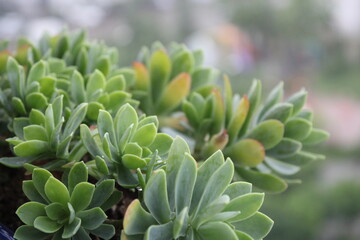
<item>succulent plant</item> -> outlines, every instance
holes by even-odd
[[[60,95],[64,95],[64,109],[69,112],[80,103],[89,102],[87,118],[90,122],[96,120],[99,109],[106,109],[111,112],[116,112],[120,105],[128,102],[136,106],[138,101],[131,99],[131,94],[123,90],[134,80],[134,74],[128,69],[121,69],[117,67],[117,51],[102,44],[86,42],[84,33],[80,32],[72,35],[65,33],[52,38],[46,35],[40,40],[39,48],[34,47],[29,41],[25,40],[20,41],[27,47],[20,47],[19,49],[25,48],[27,53],[23,56],[18,53],[14,54],[15,59],[11,56],[11,52],[4,50],[0,52],[0,105],[11,118],[22,116],[26,117],[32,108],[44,110],[52,99]],[[5,48],[6,44],[0,44],[0,49]],[[1,72],[7,73],[1,76]]]
[[[203,55],[202,51],[190,51],[186,46],[174,43],[167,49],[159,43],[154,43],[151,50],[145,47],[140,51],[138,62],[133,63],[133,67],[135,74],[135,80],[131,90],[135,99],[140,100],[140,109],[147,114],[154,114],[162,116],[166,116],[178,109],[183,99],[192,91],[205,88],[214,81],[217,75],[217,70],[210,68],[206,68],[202,66],[203,59]]]
[[[328,135],[324,130],[312,128],[312,113],[307,110],[302,110],[306,100],[306,92],[303,90],[293,95],[285,102],[281,102],[283,95],[283,83],[279,84],[270,94],[263,106],[259,109],[261,102],[261,85],[260,81],[254,81],[249,93],[241,98],[237,95],[233,96],[229,80],[225,77],[225,92],[223,96],[218,88],[214,88],[211,92],[203,95],[194,91],[188,99],[184,101],[182,108],[188,120],[188,133],[194,138],[196,143],[194,151],[201,158],[205,158],[217,150],[223,150],[226,156],[231,157],[236,167],[236,172],[244,179],[251,182],[256,186],[267,191],[278,192],[285,190],[287,183],[277,176],[286,176],[294,174],[300,170],[300,166],[323,156],[304,151],[301,147],[320,143],[327,139]]]
[[[176,138],[171,147],[165,168],[156,171],[149,180],[144,191],[143,205],[139,200],[134,200],[128,208],[124,220],[123,239],[169,240],[174,239],[235,239],[262,239],[270,230],[273,224],[272,220],[258,211],[263,201],[264,193],[251,193],[251,184],[243,182],[237,182],[230,184],[233,178],[234,168],[232,161],[228,158],[225,162],[221,151],[217,151],[211,156],[198,168],[196,162],[192,157],[186,142],[180,138]]]
[[[115,178],[120,185],[126,187],[134,187],[139,184],[138,173],[134,170],[141,169],[145,170],[152,159],[158,160],[157,157],[167,154],[173,139],[169,135],[162,133],[157,133],[158,121],[156,117],[143,115],[139,118],[135,109],[130,104],[126,104],[119,109],[114,118],[106,111],[100,110],[97,123],[97,127],[91,131],[86,125],[81,125],[81,138],[84,145],[94,159],[87,164],[90,166],[92,165],[93,174],[99,178],[106,176]]]
[[[79,161],[85,153],[81,145],[76,144],[69,150],[74,135],[79,126],[84,119],[87,109],[87,103],[79,104],[69,116],[65,116],[63,109],[63,96],[59,96],[45,109],[45,114],[36,109],[32,109],[28,118],[15,118],[13,122],[13,127],[16,137],[8,138],[7,141],[14,146],[14,152],[18,157],[5,157],[0,159],[0,162],[8,166],[15,167],[19,167],[36,161],[45,160],[43,167],[50,169],[55,169],[71,161]]]
[[[113,69],[117,68],[118,58],[118,51],[114,48],[109,47],[102,43],[96,41],[90,42],[86,40],[86,35],[84,31],[79,31],[71,33],[65,31],[55,36],[50,36],[44,33],[37,45],[24,38],[19,39],[16,51],[13,53],[7,49],[7,42],[5,41],[0,42],[0,50],[2,54],[0,54],[0,69],[3,69],[6,64],[6,58],[9,56],[13,56],[20,64],[26,68],[30,68],[34,64],[42,59],[48,61],[50,64],[50,69],[58,74],[67,74],[71,70],[76,69],[85,76],[91,73],[96,69],[98,69],[106,76],[111,73]]]
[[[69,170],[67,181],[67,186],[57,179],[47,170],[40,168],[34,168],[32,176],[32,180],[23,181],[23,191],[30,201],[19,207],[16,213],[25,224],[17,229],[14,238],[21,240],[32,240],[49,239],[50,236],[53,239],[91,239],[90,235],[98,236],[104,239],[109,239],[115,234],[115,229],[113,225],[104,223],[107,217],[105,211],[118,202],[121,197],[121,192],[114,189],[114,180],[106,180],[99,182],[96,186],[87,182],[88,174],[86,165],[82,162],[78,162]]]

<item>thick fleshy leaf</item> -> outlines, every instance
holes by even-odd
[[[151,145],[150,144],[149,149],[153,152],[155,152],[157,149],[159,156],[167,154],[173,141],[173,138],[167,134],[163,133],[158,133],[155,138]]]
[[[180,237],[181,236],[185,236],[187,228],[188,228],[188,222],[189,218],[188,213],[188,207],[185,207],[176,217],[174,221],[173,230],[173,237],[176,239]]]
[[[92,234],[106,240],[111,239],[115,234],[115,227],[113,225],[107,224],[102,224],[97,228],[93,230],[90,231]]]
[[[106,92],[111,93],[115,91],[120,91],[125,89],[126,85],[126,81],[123,75],[118,75],[113,77],[108,80],[107,79],[105,90]]]
[[[160,49],[160,50],[155,51],[152,55],[149,62],[150,62],[150,69],[151,87],[153,100],[155,103],[160,96],[167,82],[171,72],[171,61],[169,57],[165,51]]]
[[[124,150],[124,153],[127,154],[131,154],[141,157],[143,153],[143,148],[138,144],[139,143],[134,142],[126,144],[126,146]]]
[[[103,73],[98,70],[94,70],[96,71],[92,74],[90,76],[86,86],[86,91],[88,100],[90,100],[93,93],[100,89],[104,89],[106,84],[105,78],[103,74]]]
[[[133,125],[131,132],[134,132],[137,126],[138,120],[138,116],[135,110],[131,105],[127,104],[124,104],[119,110],[116,115],[114,119],[114,123],[116,135],[118,139],[118,143],[120,143],[121,139],[128,128],[132,125]]]
[[[177,107],[181,102],[188,94],[190,90],[191,82],[191,76],[187,73],[184,73],[180,74],[167,85],[162,94],[158,104],[157,107],[157,111],[161,113],[167,112]]]
[[[252,189],[252,185],[250,183],[246,182],[233,182],[235,183],[231,183],[226,189],[224,193],[224,195],[228,195],[229,196],[231,200],[245,194],[251,193]]]
[[[89,230],[93,230],[97,228],[104,222],[107,217],[103,210],[99,207],[98,207],[79,212],[77,215],[81,220],[81,226]]]
[[[103,57],[99,59],[96,64],[96,69],[100,71],[105,75],[103,76],[107,76],[110,70],[111,64],[109,57]]]
[[[282,192],[286,190],[287,186],[286,182],[279,178],[273,175],[259,172],[251,170],[247,170],[243,168],[239,167],[236,167],[236,172],[244,179],[249,182],[250,182],[257,187],[267,192],[278,193]]]
[[[117,190],[114,190],[111,195],[100,207],[105,211],[109,210],[111,208],[115,205],[119,203],[123,196],[122,192]]]
[[[137,129],[132,139],[131,140],[132,142],[136,142],[141,146],[149,146],[154,140],[156,136],[157,130],[156,125],[152,123],[142,126],[141,128]]]
[[[76,234],[72,237],[72,240],[90,240],[92,239],[89,235],[87,231],[82,227],[80,227]]]
[[[24,136],[25,140],[37,140],[46,141],[48,140],[47,137],[46,131],[44,127],[37,125],[32,125],[24,127]]]
[[[298,166],[283,162],[276,159],[270,157],[266,157],[265,160],[268,166],[277,172],[284,175],[291,175],[296,173],[301,169]]]
[[[230,120],[227,130],[228,130],[229,138],[230,143],[234,141],[245,121],[249,110],[249,101],[246,95],[241,99],[241,100],[238,105],[235,112],[234,111],[233,115]]]
[[[90,119],[91,120],[96,121],[97,117],[98,119],[99,112],[100,110],[104,110],[104,105],[98,102],[94,101],[88,104],[87,112],[86,113],[86,117]]]
[[[101,182],[96,186],[91,203],[90,202],[89,208],[99,207],[110,197],[114,190],[115,185],[115,181],[113,179],[109,179]]]
[[[199,227],[198,232],[202,239],[213,240],[225,239],[228,240],[238,240],[238,239],[233,229],[227,224],[223,222],[209,222]]]
[[[290,97],[287,101],[293,105],[293,115],[298,114],[296,113],[300,112],[306,101],[307,97],[307,92],[303,89],[301,90]]]
[[[217,199],[225,190],[227,186],[228,186],[232,179],[234,171],[234,166],[231,160],[227,159],[223,165],[213,173],[206,185],[196,209],[192,217],[194,219],[195,219],[198,213],[202,208],[207,208],[208,204]],[[197,191],[197,189],[194,190]]]
[[[227,221],[232,222],[234,222],[243,220],[248,218],[255,214],[260,208],[263,203],[264,198],[264,194],[262,193],[250,193],[243,195],[236,198],[230,201],[230,202],[225,208],[222,212],[234,211],[238,211],[241,213],[235,217]]]
[[[42,203],[46,203],[46,201],[44,199],[36,189],[34,184],[33,180],[24,180],[22,184],[22,189],[27,198],[31,201]]]
[[[185,100],[184,101],[182,105],[182,110],[186,116],[186,117],[192,127],[197,128],[199,124],[200,119],[199,119],[200,117],[197,111],[193,105],[189,102]]]
[[[329,133],[323,130],[319,129],[312,129],[310,133],[306,138],[302,140],[302,143],[305,145],[315,145],[321,143],[325,141],[329,138]]]
[[[48,104],[47,98],[41,93],[37,92],[35,92],[26,96],[26,101],[28,105],[32,108],[36,108],[37,109],[42,110],[46,108]]]
[[[62,224],[52,220],[46,216],[40,216],[36,218],[34,222],[34,227],[39,230],[45,233],[53,233],[59,230],[62,226]]]
[[[134,62],[133,65],[133,67],[135,71],[136,76],[135,79],[135,88],[138,89],[146,91],[149,87],[150,81],[149,77],[149,73],[145,66],[142,63],[138,62]]]
[[[272,227],[274,222],[268,217],[265,215],[259,212],[258,212],[249,218],[244,221],[241,221],[233,224],[237,230],[244,232],[249,235],[255,240],[260,240],[264,238],[270,231]],[[256,226],[256,228],[253,227]]]
[[[261,118],[269,109],[282,100],[283,96],[283,82],[280,82],[270,93],[265,101],[264,105],[259,116]]]
[[[55,90],[56,84],[56,78],[52,77],[44,77],[39,80],[40,88],[40,92],[46,96],[48,97],[52,97],[51,96]]]
[[[254,167],[261,163],[264,159],[265,155],[265,150],[262,144],[259,142],[253,139],[243,139],[232,145],[231,146],[228,150],[224,150],[228,157],[229,157],[234,161],[235,165],[240,165]]]
[[[88,207],[92,199],[95,188],[96,187],[92,184],[86,182],[82,182],[78,184],[77,184],[74,189],[71,195],[70,202],[76,212],[83,210]]]
[[[23,116],[26,115],[27,112],[23,102],[20,98],[14,97],[11,99],[13,101],[11,102],[14,109],[17,113]]]
[[[62,238],[65,239],[69,238],[75,235],[79,229],[81,225],[81,219],[80,219],[76,217],[73,222],[64,226],[64,230],[62,234]]]
[[[40,216],[46,216],[45,207],[46,205],[36,202],[27,202],[19,207],[16,212],[21,221],[28,225],[33,226],[35,219]]]
[[[185,207],[189,207],[191,201],[197,174],[197,168],[196,161],[192,158],[190,154],[186,153],[185,152],[185,157],[177,175],[174,192],[175,190],[175,209],[177,214],[181,214],[180,213]]]
[[[45,185],[47,181],[53,175],[48,171],[47,170],[40,168],[35,168],[32,175],[33,182],[36,189],[43,198],[47,200],[48,199],[45,193]]]
[[[116,144],[117,141],[116,141],[114,125],[113,122],[112,117],[109,112],[102,110],[100,110],[99,113],[97,121],[98,125],[97,125],[100,136],[103,137],[107,131],[108,134],[109,132],[109,136],[113,144]]]
[[[122,156],[122,162],[125,167],[131,169],[144,168],[147,164],[147,162],[143,159],[142,158],[132,154],[126,154]]]
[[[165,171],[159,170],[153,174],[149,180],[144,191],[144,201],[146,205],[150,212],[159,223],[165,223],[170,221],[170,216],[171,212],[168,200],[167,188],[166,177]]]
[[[76,185],[82,182],[87,182],[88,178],[88,170],[84,162],[80,162],[75,164],[74,165],[70,170],[68,177],[68,185],[69,193],[71,194]]]
[[[84,119],[87,111],[88,105],[87,103],[82,103],[76,107],[72,112],[68,120],[67,121],[62,134],[62,139],[64,139],[68,136],[74,133]]]
[[[295,154],[289,157],[281,159],[280,160],[290,164],[295,164],[293,165],[301,166],[309,163],[316,160],[317,158],[317,156],[308,152],[300,151]]]
[[[289,103],[279,103],[274,106],[265,113],[262,119],[263,120],[273,119],[278,120],[283,123],[287,121],[292,114],[293,109],[293,105]]]
[[[217,151],[206,160],[200,167],[197,172],[197,176],[193,194],[190,211],[188,212],[191,214],[198,204],[200,200],[205,189],[206,185],[211,177],[217,169],[221,167],[224,162],[224,157],[221,151]]]
[[[192,53],[188,51],[183,51],[182,53],[178,54],[174,57],[172,65],[172,69],[171,78],[175,77],[176,76],[181,73],[191,73],[193,69],[194,65],[194,59]]]
[[[230,80],[227,75],[224,75],[224,90],[225,108],[226,111],[225,116],[225,126],[228,126],[231,118],[233,114],[233,94],[231,85]]]
[[[301,149],[302,145],[300,142],[293,140],[289,138],[283,138],[279,144],[273,148],[268,151],[267,150],[267,154],[273,157],[278,158],[286,158],[291,156],[295,154]]]
[[[43,141],[39,140],[28,140],[30,141],[23,142],[14,147],[14,150],[15,154],[21,157],[24,157],[36,155],[40,154],[49,150],[49,146],[48,142]]]
[[[253,118],[253,116],[259,105],[261,100],[261,92],[262,86],[260,81],[258,80],[254,80],[251,86],[248,94],[249,106],[250,106],[249,109],[246,120],[245,121],[242,128],[241,129],[238,136],[240,137],[246,134],[249,125]]]
[[[86,98],[84,84],[84,80],[82,76],[79,72],[75,70],[70,80],[70,93],[72,100],[76,102],[78,104],[82,103],[86,101]]]
[[[269,149],[277,145],[281,140],[284,134],[284,126],[280,121],[276,120],[268,120],[263,122],[262,122],[257,126],[248,134],[247,138],[251,138],[261,142],[265,149]]]
[[[101,156],[102,158],[106,155],[105,154],[99,147],[93,138],[92,134],[91,134],[90,130],[87,125],[83,124],[81,124],[80,127],[80,133],[81,139],[84,145],[90,154],[95,157],[96,156]]]
[[[141,205],[140,200],[136,199],[129,205],[125,214],[123,225],[125,233],[128,235],[144,234],[147,229],[152,225],[157,223],[153,216],[144,210]]]
[[[48,198],[51,202],[58,202],[64,205],[65,205],[69,202],[70,198],[69,193],[66,187],[62,182],[51,176],[47,181],[45,185],[45,193]]]
[[[304,119],[300,118],[292,118],[294,119],[290,119],[285,125],[285,137],[286,137],[301,141],[302,140],[308,137],[311,131],[312,127],[312,123]]]
[[[171,145],[168,156],[167,160],[166,171],[166,176],[167,190],[170,207],[172,209],[174,209],[175,199],[175,195],[173,190],[175,187],[175,182],[177,174],[180,168],[182,162],[186,153],[190,153],[190,150],[186,142],[186,141],[179,137],[176,137]]]
[[[173,222],[168,222],[168,223],[160,225],[154,225],[148,228],[148,229],[145,234],[144,239],[145,240],[167,240],[172,238]]]
[[[45,118],[44,114],[40,111],[36,109],[32,109],[29,115],[29,119],[31,124],[41,125],[44,126],[45,122]],[[15,134],[18,136],[20,135]]]
[[[45,239],[50,235],[37,229],[32,226],[23,225],[18,228],[17,229],[14,235],[14,238],[20,240],[40,240]]]
[[[49,204],[49,205],[45,207],[46,215],[52,220],[63,220],[67,218],[68,212],[66,208],[61,204],[56,202],[56,203]]]

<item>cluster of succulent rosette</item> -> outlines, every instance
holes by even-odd
[[[173,44],[168,48],[156,42],[151,48],[143,48],[132,67],[118,67],[118,51],[99,42],[88,42],[83,31],[73,33],[64,32],[54,37],[44,35],[36,45],[22,38],[15,52],[9,51],[6,42],[0,42],[0,121],[8,127],[0,129],[2,133],[15,155],[1,158],[0,163],[10,167],[22,167],[32,174],[32,180],[23,181],[23,191],[30,201],[20,206],[16,213],[24,224],[16,230],[15,239],[91,239],[91,235],[103,239],[111,239],[115,234],[115,229],[121,229],[121,239],[176,240],[209,240],[213,239],[256,240],[264,239],[274,224],[271,219],[259,211],[264,199],[264,191],[276,193],[284,191],[288,184],[298,180],[288,177],[299,171],[302,165],[324,157],[305,149],[328,139],[328,133],[313,127],[313,113],[303,109],[307,95],[304,89],[283,101],[283,86],[281,82],[262,102],[261,82],[256,79],[246,95],[233,94],[229,78],[225,76],[223,84],[219,84],[219,70],[203,66],[203,55],[201,51],[193,51],[181,44]],[[134,196],[126,211],[118,222],[106,216],[114,206],[119,205],[124,191]],[[252,185],[257,189],[252,193]]]

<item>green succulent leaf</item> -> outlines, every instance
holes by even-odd
[[[144,201],[149,210],[156,220],[160,223],[165,223],[169,221],[171,212],[168,200],[167,188],[166,179],[166,175],[163,170],[159,170],[155,172],[149,180],[146,187],[144,191]]]
[[[78,163],[74,164],[74,166],[70,169],[68,177],[68,185],[69,193],[72,193],[73,189],[77,186],[76,185],[82,182],[87,182],[88,178],[88,171],[86,166],[83,161]]]
[[[210,222],[200,226],[200,227],[198,231],[202,239],[213,240],[223,239],[234,240],[238,240],[238,239],[233,229],[227,224],[223,222]]]
[[[104,221],[107,217],[103,210],[99,207],[98,207],[82,211],[77,214],[77,218],[78,216],[81,220],[81,226],[89,230],[93,230],[99,227]]]
[[[45,205],[41,203],[35,202],[27,202],[19,207],[16,212],[21,221],[28,225],[33,226],[34,224],[35,219],[40,216],[46,216],[45,207]]]
[[[160,96],[169,77],[171,72],[171,62],[168,55],[167,54],[164,50],[156,50],[152,55],[150,59],[150,77],[152,82],[151,89],[152,96],[154,100],[155,103],[159,97]]]
[[[64,205],[65,205],[69,202],[70,198],[69,192],[68,191],[66,187],[62,182],[51,176],[47,181],[45,185],[45,193],[48,198],[51,202],[58,202]]]
[[[237,230],[241,231],[249,235],[255,240],[260,240],[264,238],[270,231],[273,225],[273,221],[265,215],[259,212],[256,213],[256,214],[244,221],[242,221],[237,223],[233,223],[233,224]],[[258,226],[255,229],[254,226]]]
[[[94,193],[95,187],[94,185],[86,182],[82,182],[78,184],[77,184],[74,189],[71,195],[70,202],[76,212],[86,209],[89,205],[92,199]]]
[[[14,235],[14,238],[20,240],[40,240],[45,239],[50,235],[37,229],[32,226],[22,225],[24,226],[20,226],[16,231]]]
[[[34,227],[39,230],[45,233],[54,233],[59,230],[62,226],[62,225],[52,220],[49,217],[45,216],[40,216],[36,218],[34,222]]]
[[[260,142],[261,142],[265,149],[269,149],[277,145],[281,140],[284,134],[284,126],[280,121],[276,120],[268,120],[261,123],[249,133],[247,137],[250,138],[254,139]]]
[[[49,149],[49,145],[48,142],[43,141],[39,140],[28,140],[30,141],[23,142],[15,146],[14,149],[15,154],[21,157],[25,157],[30,156],[37,155],[47,151]]]
[[[62,234],[62,238],[65,239],[69,238],[75,235],[80,228],[81,224],[81,219],[80,219],[76,217],[72,223],[65,225],[64,230]]]
[[[247,181],[251,182],[257,186],[258,187],[266,191],[266,192],[279,193],[285,191],[287,187],[287,183],[283,180],[280,178],[270,174],[262,173],[257,171],[251,170],[247,170],[243,168],[238,167],[237,166],[236,171],[241,177]]]
[[[285,137],[291,138],[296,140],[300,141],[308,137],[311,131],[312,127],[312,123],[304,119],[300,118],[292,118],[294,119],[290,119],[285,125]]]

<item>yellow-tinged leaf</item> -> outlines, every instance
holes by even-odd
[[[232,100],[233,96],[231,84],[229,79],[227,75],[224,75],[224,81],[225,99],[226,117],[226,125],[228,124],[231,118],[232,114]]]
[[[234,141],[245,121],[249,110],[249,101],[246,95],[244,95],[237,107],[235,112],[232,117],[229,123],[228,128],[229,139],[230,143]]]
[[[149,73],[145,65],[139,62],[134,62],[133,65],[133,67],[135,71],[135,88],[141,90],[147,90],[149,86]]]
[[[160,100],[157,108],[157,112],[163,113],[171,110],[177,107],[188,94],[190,89],[191,83],[191,78],[189,74],[187,73],[181,73],[173,80],[166,87]]]
[[[213,88],[212,91],[212,93],[215,97],[214,110],[214,114],[213,119],[214,123],[212,129],[212,133],[214,134],[218,133],[222,130],[225,118],[225,110],[223,98],[219,90],[215,88]]]
[[[259,142],[253,139],[244,139],[239,141],[233,145],[231,147],[227,152],[227,155],[231,158],[235,165],[244,166],[255,167],[263,161],[265,157],[265,150],[262,144]]]

